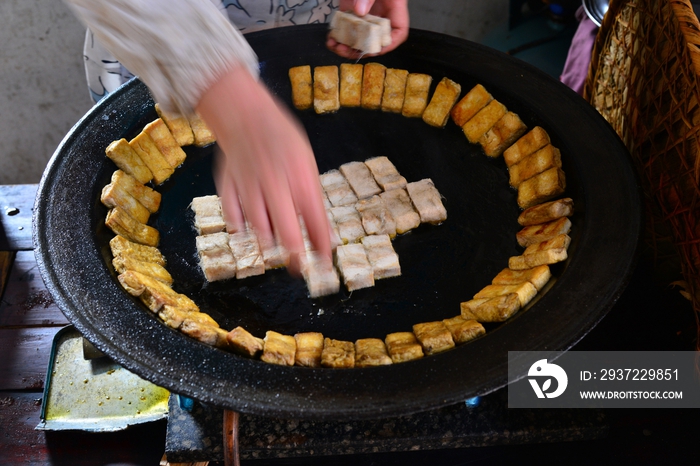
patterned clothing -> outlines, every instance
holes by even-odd
[[[149,12],[149,34],[133,36],[135,29],[122,26],[132,20],[138,23],[132,12],[134,1],[139,4],[138,9],[146,8],[143,4],[135,0],[66,0],[88,26],[84,47],[85,70],[91,99],[96,103],[134,76],[128,69],[135,71],[149,86],[156,100],[166,107],[183,112],[191,111],[206,86],[231,63],[244,63],[257,71],[257,59],[241,35],[233,28],[228,32],[212,15],[213,7],[241,32],[245,33],[276,27],[329,22],[332,14],[339,7],[339,0],[211,0],[202,4],[202,0],[148,0]],[[210,36],[213,23],[218,44],[198,43],[195,38]],[[196,22],[192,17],[192,6],[199,4]],[[106,48],[112,49],[126,64],[120,63]],[[163,57],[168,57],[176,66],[163,65]],[[177,32],[186,30],[187,40],[177,40],[185,37]],[[173,37],[179,47],[167,45]],[[152,15],[156,16],[156,22],[151,25]],[[115,21],[115,10],[120,20]],[[180,73],[167,73],[173,69]],[[222,42],[233,46],[221,46]]]

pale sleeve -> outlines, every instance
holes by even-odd
[[[137,76],[148,86],[156,101],[166,109],[186,114],[193,111],[205,90],[229,69],[241,65],[247,67],[256,78],[259,74],[257,57],[243,36],[209,0],[64,0],[90,29],[98,40],[128,69]]]

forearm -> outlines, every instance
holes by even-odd
[[[65,0],[81,20],[92,30],[96,37],[119,61],[148,85],[156,101],[169,110],[189,113],[196,107],[205,91],[233,67],[245,66],[254,77],[258,74],[257,58],[243,36],[211,2],[199,0],[140,1],[136,0]]]

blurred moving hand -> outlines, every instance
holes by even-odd
[[[256,231],[262,244],[269,244],[277,239],[291,254],[290,272],[299,274],[299,255],[304,252],[304,244],[297,212],[302,217],[316,251],[331,259],[330,229],[323,204],[318,170],[310,144],[304,130],[296,120],[245,67],[237,66],[226,73],[204,92],[196,109],[214,132],[220,149],[214,170],[216,186],[229,227],[239,231],[245,227],[244,216]]]
[[[355,59],[361,56],[369,57],[384,54],[393,50],[401,44],[407,39],[409,30],[409,23],[408,0],[340,0],[339,11],[351,11],[360,16],[364,16],[367,14],[388,18],[391,22],[392,30],[391,34],[392,38],[391,44],[385,47],[377,54],[367,54],[363,55],[359,52],[343,44],[341,44],[329,37],[326,44],[328,48],[343,57]]]

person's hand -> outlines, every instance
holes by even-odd
[[[392,41],[390,45],[383,47],[378,54],[368,54],[362,55],[362,53],[343,44],[338,43],[337,41],[329,37],[326,44],[328,48],[343,57],[353,59],[371,56],[381,55],[393,50],[401,44],[407,39],[409,30],[409,23],[408,0],[340,0],[339,11],[351,11],[360,16],[364,16],[369,13],[370,14],[386,18],[390,20],[392,29],[391,33]]]
[[[242,67],[236,67],[225,74],[205,91],[196,109],[215,134],[221,153],[217,155],[214,177],[228,226],[236,230],[245,228],[245,218],[253,226],[262,244],[268,244],[276,239],[290,252],[292,273],[298,273],[299,255],[304,252],[304,245],[297,213],[302,217],[316,250],[330,259],[331,252],[328,220],[324,209],[317,165],[308,139],[300,124],[274,98],[267,89]]]

